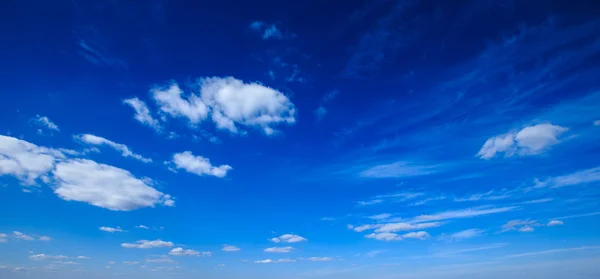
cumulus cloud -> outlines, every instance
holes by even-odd
[[[152,162],[152,159],[143,157],[143,156],[132,152],[126,145],[114,142],[105,138],[90,134],[82,134],[74,136],[77,140],[81,142],[86,144],[99,146],[104,145],[108,146],[120,152],[123,157],[131,157],[142,162],[147,163]]]
[[[58,132],[59,131],[60,131],[58,126],[47,117],[45,116],[36,115],[36,116],[33,120],[34,123],[38,126],[44,129],[45,129]]]
[[[150,110],[146,104],[146,103],[136,97],[134,98],[126,99],[122,102],[132,107],[135,111],[134,118],[139,122],[146,126],[150,127],[156,131],[161,131],[161,127],[159,121],[152,117]]]
[[[208,158],[200,156],[194,156],[190,151],[183,152],[174,154],[171,162],[176,168],[185,170],[188,172],[196,174],[201,176],[204,175],[209,175],[217,177],[222,178],[226,176],[228,171],[232,169],[232,167],[228,165],[213,166]]]
[[[568,130],[568,128],[550,124],[549,122],[532,126],[528,126],[518,131],[512,131],[508,133],[496,136],[488,139],[478,153],[477,156],[483,159],[490,159],[501,153],[506,157],[517,155],[522,156],[539,154],[546,150],[550,147],[560,142],[559,137]]]
[[[551,227],[552,226],[559,226],[564,224],[564,222],[559,220],[552,220],[547,223],[547,226]]]
[[[235,246],[227,245],[223,245],[222,251],[227,252],[235,252],[240,251],[240,248],[239,248]]]
[[[157,205],[173,206],[173,201],[172,197],[157,190],[148,185],[148,180],[141,180],[132,175],[129,171],[108,165],[100,164],[90,160],[84,159],[74,159],[58,163],[53,173],[56,183],[54,191],[59,197],[65,200],[85,202],[100,207],[116,211],[127,211],[145,207],[153,207]]]
[[[195,126],[204,120],[209,118],[219,129],[226,130],[232,133],[241,133],[240,127],[259,127],[269,136],[276,132],[275,126],[282,124],[295,124],[295,106],[284,94],[272,88],[256,83],[246,83],[232,77],[221,78],[213,77],[199,79],[200,94],[191,93],[184,96],[183,90],[175,83],[166,88],[158,87],[152,90],[154,99],[163,113],[172,117],[184,118],[191,126]]]
[[[134,243],[122,243],[121,246],[125,248],[136,248],[140,249],[161,248],[169,248],[174,246],[175,245],[171,242],[165,241],[159,239],[155,240],[141,240],[137,241]]]
[[[40,147],[34,144],[12,137],[0,135],[0,175],[12,175],[18,178],[23,184],[30,185],[36,184],[37,178],[48,178],[44,176],[54,168],[55,163],[59,159],[64,159],[65,155],[60,151],[55,149]]]
[[[173,248],[169,253],[169,255],[176,256],[199,256],[201,253],[198,251],[197,251],[190,249],[184,249],[180,247],[176,247],[178,248]]]
[[[296,262],[296,260],[290,259],[280,259],[276,260],[267,259],[263,260],[256,261],[253,263],[260,264],[269,264],[274,263],[272,264],[281,263],[287,263]]]
[[[35,254],[37,255],[33,255],[29,256],[29,259],[34,260],[61,260],[68,259],[69,257],[61,255],[53,255],[39,254]]]
[[[99,230],[111,233],[118,232],[124,232],[124,230],[123,230],[119,227],[114,228],[112,227],[107,227],[103,226],[99,228]]]
[[[307,239],[298,235],[292,234],[285,234],[279,237],[272,238],[271,241],[277,243],[283,242],[286,243],[295,243],[300,242],[307,241]]]
[[[288,253],[293,251],[293,247],[289,246],[285,247],[275,247],[267,248],[263,251],[265,252],[274,253]]]
[[[13,237],[19,239],[28,241],[32,241],[36,239],[35,238],[31,236],[18,231],[13,231],[12,234]]]

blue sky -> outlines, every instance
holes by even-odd
[[[1,54],[3,72],[0,95],[0,277],[5,278],[273,278],[465,278],[598,278],[600,274],[600,160],[600,52],[598,7],[584,1],[555,1],[549,5],[524,1],[472,1],[459,5],[446,1],[289,1],[27,1],[3,3]]]

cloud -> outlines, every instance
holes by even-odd
[[[260,264],[268,264],[275,263],[273,264],[280,263],[287,263],[296,262],[296,260],[290,259],[280,259],[276,260],[267,259],[263,260],[256,261],[253,263]]]
[[[263,40],[270,40],[268,39],[280,40],[284,38],[283,34],[282,33],[275,25],[276,24],[268,24],[262,21],[255,21],[249,25],[250,29],[256,32],[260,33]]]
[[[484,200],[500,200],[505,199],[510,197],[510,195],[502,193],[497,193],[494,191],[487,191],[489,192],[475,194],[462,198],[455,198],[454,201],[459,202],[475,201]]]
[[[148,180],[142,180],[135,177],[126,170],[111,166],[97,163],[86,159],[75,159],[58,163],[53,173],[56,183],[54,191],[59,197],[65,200],[85,202],[96,206],[116,211],[127,211],[145,207],[153,207],[156,205],[172,206],[173,200],[171,196],[156,190],[148,185]]]
[[[139,225],[137,226],[136,227],[136,228],[145,229],[146,229],[146,230],[150,228],[144,225]]]
[[[68,259],[69,257],[61,255],[53,255],[39,254],[35,254],[37,255],[33,255],[29,256],[29,259],[34,260],[61,260]]]
[[[145,262],[150,263],[176,263],[175,261],[171,259],[168,256],[164,255],[163,255],[156,258],[146,259]]]
[[[134,243],[122,243],[121,246],[125,248],[136,248],[140,249],[161,248],[169,248],[174,246],[175,245],[171,242],[163,241],[159,239],[155,240],[151,240],[153,241],[145,240],[139,240]]]
[[[0,243],[4,243],[8,241],[8,239],[7,241],[8,235],[3,233],[0,233]]]
[[[600,126],[600,120],[597,120],[593,122],[594,126]]]
[[[47,236],[41,236],[37,238],[39,239],[37,240],[42,241],[50,241],[53,239]]]
[[[315,116],[317,121],[321,121],[328,111],[325,107],[321,106],[319,106],[315,111]]]
[[[384,202],[384,200],[380,199],[373,199],[375,200],[363,201],[359,201],[357,202],[357,206],[366,206],[378,204]]]
[[[90,259],[90,257],[84,256],[77,256],[76,259],[82,259],[87,260],[85,259]]]
[[[502,228],[502,232],[517,230],[520,232],[532,232],[534,231],[533,227],[537,226],[541,226],[540,225],[537,221],[533,220],[511,220],[503,225]]]
[[[232,167],[228,165],[213,166],[208,158],[200,156],[194,156],[189,150],[184,152],[178,153],[173,154],[173,158],[171,162],[175,165],[176,168],[186,170],[186,171],[200,176],[205,175],[209,175],[217,177],[222,178],[226,176],[228,171],[232,169]]]
[[[335,259],[328,257],[311,257],[307,259],[308,261],[319,262],[327,262],[332,261]]]
[[[452,210],[430,215],[421,215],[414,218],[414,221],[420,222],[427,221],[435,221],[451,219],[469,218],[486,215],[507,212],[515,210],[520,209],[520,207],[514,206],[510,206],[506,207],[486,208],[477,207],[479,208],[470,208],[458,210]]]
[[[60,131],[59,127],[47,117],[45,116],[36,115],[36,116],[33,120],[33,121],[36,125],[45,129],[58,132],[59,131]]]
[[[367,238],[383,241],[396,241],[406,239],[417,239],[424,240],[430,237],[430,236],[427,232],[423,231],[420,231],[416,232],[410,232],[403,235],[401,235],[394,233],[387,232],[373,233],[364,236]]]
[[[174,256],[199,256],[201,253],[198,251],[197,251],[190,249],[184,249],[180,247],[176,248],[174,248],[167,254]]]
[[[582,247],[569,248],[557,249],[547,250],[534,252],[515,254],[502,257],[505,258],[517,258],[533,256],[545,255],[558,253],[576,251],[589,250],[593,250],[600,249],[600,246],[584,246]]]
[[[571,174],[560,176],[554,177],[549,180],[542,182],[554,188],[590,183],[600,181],[600,167],[596,167],[594,168],[588,169],[576,172]]]
[[[64,159],[65,155],[59,150],[41,147],[31,143],[11,137],[0,135],[0,175],[8,174],[17,177],[23,184],[30,185],[36,184],[36,180],[41,177],[46,178],[45,174],[52,170],[55,164],[58,159]]]
[[[559,220],[552,220],[547,223],[547,226],[551,227],[552,226],[557,226],[564,225],[564,222]]]
[[[277,243],[283,242],[286,243],[295,243],[300,242],[307,241],[307,239],[298,235],[292,234],[285,234],[279,237],[273,238],[272,237],[271,241]]]
[[[404,177],[421,176],[431,174],[439,171],[439,166],[435,166],[413,165],[406,162],[397,162],[389,164],[383,164],[374,166],[360,172],[359,174],[361,177],[374,178],[397,178]]]
[[[30,236],[18,231],[13,231],[12,234],[13,237],[19,239],[28,241],[32,241],[36,239],[35,238],[31,236]]]
[[[102,226],[102,227],[99,228],[99,230],[111,233],[118,232],[126,232],[119,227],[117,227],[115,228]]]
[[[384,220],[389,218],[393,215],[392,214],[386,213],[381,213],[383,214],[379,214],[366,217],[373,220]]]
[[[508,133],[496,136],[488,139],[478,153],[477,156],[483,159],[490,159],[503,152],[506,158],[515,155],[523,156],[539,154],[546,150],[550,147],[560,142],[559,137],[568,130],[568,128],[546,123],[528,126],[518,131],[512,131]]]
[[[228,245],[223,245],[222,251],[227,252],[236,252],[242,250],[239,248],[234,246]]]
[[[214,77],[199,79],[200,95],[192,93],[187,97],[182,97],[183,91],[177,84],[173,83],[167,88],[156,87],[152,90],[154,99],[163,113],[172,117],[178,117],[186,119],[190,126],[194,127],[204,120],[210,118],[219,129],[228,131],[232,133],[245,133],[240,127],[257,127],[262,129],[267,136],[276,133],[275,126],[284,123],[295,124],[295,106],[284,94],[276,90],[258,83],[246,83],[232,77],[220,78]]]
[[[102,137],[97,136],[90,134],[82,134],[74,136],[74,138],[83,143],[99,146],[104,145],[108,146],[120,152],[123,157],[131,157],[142,162],[147,163],[152,162],[152,159],[144,157],[138,154],[133,153],[126,145],[114,142]]]
[[[450,240],[462,240],[476,237],[481,236],[485,233],[484,232],[483,230],[478,229],[474,228],[476,229],[469,229],[461,231],[451,234],[447,236]]]
[[[138,122],[151,128],[158,132],[161,131],[161,126],[158,120],[153,118],[149,109],[145,102],[142,101],[136,97],[132,98],[123,100],[123,103],[128,105],[132,107],[135,111],[134,117]]]
[[[137,265],[140,263],[136,261],[124,261],[123,264],[130,265]]]
[[[322,119],[328,111],[324,106],[326,104],[330,102],[336,98],[339,93],[339,91],[337,90],[333,90],[324,95],[319,104],[319,106],[315,111],[316,120],[318,121],[322,120]]]
[[[399,222],[397,223],[390,223],[378,225],[374,225],[378,228],[374,231],[378,233],[388,232],[392,232],[405,231],[421,229],[432,228],[441,226],[444,224],[441,222],[430,222],[411,224],[413,223],[407,223]]]
[[[267,248],[263,251],[265,252],[274,253],[288,253],[293,251],[294,249],[293,247],[289,246],[285,247],[275,247]]]

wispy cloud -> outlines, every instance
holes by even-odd
[[[85,144],[98,146],[102,146],[104,145],[114,149],[120,152],[123,157],[131,157],[142,162],[147,163],[152,162],[152,159],[144,157],[141,155],[134,153],[130,150],[128,146],[109,140],[105,138],[90,134],[83,134],[74,136],[75,139]]]
[[[281,40],[285,38],[292,37],[292,35],[288,35],[281,31],[276,25],[271,23],[267,23],[263,21],[255,21],[250,24],[250,29],[260,34],[263,40]]]
[[[429,215],[421,215],[414,218],[414,220],[418,222],[431,221],[435,221],[451,219],[470,218],[474,217],[513,211],[521,208],[517,206],[508,206],[506,207],[494,207],[488,208],[484,207],[470,208],[458,210],[452,210]]]
[[[39,127],[38,133],[43,134],[45,130],[46,131],[55,132],[59,132],[60,130],[58,126],[46,116],[35,115],[37,116],[31,120],[35,125]]]
[[[482,236],[484,235],[485,231],[475,228],[473,229],[469,229],[461,231],[447,235],[442,236],[442,239],[446,239],[456,241]]]
[[[527,257],[545,255],[560,253],[578,251],[589,250],[593,250],[600,249],[600,246],[583,246],[581,247],[570,248],[556,249],[548,250],[533,252],[514,254],[501,257],[504,258],[516,258]]]
[[[111,66],[115,66],[123,68],[127,68],[127,64],[123,61],[113,57],[105,48],[98,44],[91,41],[81,40],[78,43],[81,49],[78,53],[82,56],[87,60],[92,63],[99,66],[104,66],[106,65]]]
[[[332,90],[323,96],[323,97],[319,103],[319,106],[315,111],[316,120],[320,122],[328,111],[325,107],[325,105],[335,99],[339,93],[339,91],[337,90]]]
[[[417,165],[406,162],[400,161],[395,163],[376,165],[368,168],[360,172],[359,175],[366,178],[397,178],[406,177],[421,176],[425,175],[432,174],[441,170],[440,165]]]

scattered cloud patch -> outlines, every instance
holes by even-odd
[[[85,260],[90,259],[90,257],[84,256],[77,256],[76,259],[81,259]]]
[[[269,24],[262,21],[255,21],[250,24],[250,29],[260,34],[263,40],[267,40],[271,39],[276,40],[280,40],[284,38],[284,37],[283,33],[279,30],[275,24]]]
[[[337,90],[332,90],[323,96],[323,97],[319,103],[319,107],[315,110],[316,121],[321,121],[328,111],[325,107],[325,105],[335,99],[339,93],[339,91]]]
[[[469,218],[486,215],[507,212],[516,210],[521,208],[516,206],[508,206],[506,207],[500,207],[484,208],[480,207],[476,208],[470,208],[458,210],[452,210],[430,215],[421,215],[414,218],[415,220],[420,222],[427,221],[435,221],[451,219],[456,219]]]
[[[39,254],[35,254],[37,255],[33,255],[29,256],[29,259],[34,260],[64,260],[69,258],[69,257],[61,255],[53,255]]]
[[[267,259],[263,260],[256,261],[253,263],[260,264],[268,264],[285,263],[289,263],[296,262],[296,260],[290,259],[280,259],[276,260]]]
[[[523,156],[540,154],[552,146],[556,144],[560,143],[559,137],[566,132],[568,128],[545,123],[525,127],[518,131],[512,131],[508,133],[496,136],[488,139],[478,153],[477,156],[483,159],[491,159],[502,153],[507,157],[516,155]]]
[[[0,233],[0,243],[4,243],[8,241],[8,239],[7,241],[8,235],[3,233]]]
[[[47,117],[45,116],[36,115],[36,117],[32,119],[32,121],[35,125],[39,127],[40,130],[37,131],[42,134],[44,130],[52,132],[59,132],[60,130],[58,126]]]
[[[532,227],[540,226],[540,225],[537,221],[533,220],[511,220],[503,225],[502,228],[502,232],[517,230],[520,232],[533,232],[534,228]]]
[[[309,261],[316,262],[327,262],[332,261],[335,259],[328,257],[311,257],[306,259]]]
[[[424,231],[419,231],[417,232],[411,232],[401,235],[395,233],[385,232],[373,233],[366,235],[365,234],[365,238],[373,239],[383,241],[396,241],[406,239],[417,239],[424,240],[430,237],[429,233],[428,233]]]
[[[384,220],[389,218],[393,215],[392,214],[386,213],[381,213],[383,214],[379,214],[366,217],[373,220]]]
[[[86,144],[100,146],[105,145],[110,147],[120,152],[123,157],[131,157],[142,162],[147,163],[152,162],[152,159],[144,157],[138,154],[132,152],[126,145],[114,142],[102,137],[97,136],[90,134],[83,134],[74,136],[74,138],[81,142]]]
[[[61,198],[68,201],[76,201],[85,202],[100,207],[115,211],[128,211],[145,207],[153,207],[157,205],[173,206],[174,201],[172,197],[157,190],[148,185],[148,179],[142,180],[135,177],[129,171],[108,165],[100,164],[90,160],[84,159],[74,159],[58,163],[53,173],[56,182],[54,192]]]
[[[600,120],[597,120],[593,122],[594,126],[600,126]]]
[[[165,241],[159,239],[155,240],[151,240],[153,241],[145,240],[141,240],[137,241],[134,243],[122,243],[121,246],[125,248],[136,248],[140,249],[161,248],[169,248],[174,246],[175,245],[171,242]]]
[[[505,256],[502,258],[517,258],[535,256],[554,254],[558,253],[567,252],[577,251],[588,250],[593,250],[600,249],[600,246],[584,246],[582,247],[570,248],[556,249],[548,250],[533,252],[526,253],[516,254]]]
[[[227,245],[223,245],[222,251],[227,252],[236,252],[241,250],[241,249],[235,246]]]
[[[10,175],[14,176],[26,185],[34,185],[39,178],[47,180],[46,174],[54,168],[55,164],[58,159],[64,159],[65,155],[59,150],[49,148],[41,147],[31,143],[12,137],[0,135],[0,175]]]
[[[50,241],[53,239],[47,236],[41,236],[37,238],[39,239],[37,240],[42,241]]]
[[[150,110],[146,104],[146,103],[142,101],[139,98],[136,97],[132,98],[123,100],[123,103],[128,105],[132,107],[135,112],[134,119],[135,119],[142,124],[147,126],[153,129],[158,132],[162,129],[159,121],[152,116]]]
[[[479,229],[474,228],[476,229],[469,229],[461,231],[448,235],[447,238],[451,240],[457,241],[476,237],[482,236],[484,235],[484,231]]]
[[[559,220],[552,220],[548,222],[547,225],[549,227],[555,226],[559,226],[564,225],[564,222]]]
[[[277,243],[283,242],[286,243],[295,243],[300,242],[307,241],[307,239],[298,235],[292,234],[284,234],[283,236],[277,237],[271,239],[272,242]]]
[[[150,229],[150,228],[144,225],[139,225],[135,227],[141,229],[146,229],[146,230]]]
[[[186,170],[186,171],[200,176],[207,175],[213,176],[221,178],[225,177],[232,167],[228,165],[213,166],[208,158],[193,155],[190,150],[183,152],[174,154],[171,163],[177,168]]]
[[[112,227],[107,227],[103,226],[99,228],[99,230],[111,233],[118,232],[126,232],[123,230],[119,227],[114,228]]]
[[[460,198],[454,198],[454,201],[459,202],[477,201],[484,200],[500,200],[505,199],[510,197],[510,195],[505,193],[497,193],[494,191],[487,191],[489,192],[474,194],[466,197]]]
[[[285,246],[287,247],[275,247],[267,248],[263,251],[265,252],[274,253],[288,253],[293,251],[294,249],[294,248],[290,246]]]
[[[167,254],[174,256],[199,256],[201,253],[198,251],[197,251],[190,249],[184,249],[180,247],[176,247],[178,248],[174,248]]]
[[[35,238],[31,236],[18,231],[13,231],[12,234],[13,237],[19,239],[27,241],[31,241],[35,240]]]
[[[374,166],[360,172],[359,174],[361,177],[372,178],[395,178],[406,177],[421,176],[431,174],[439,171],[439,166],[434,166],[416,165],[410,164],[406,162],[394,162],[396,163],[378,165]]]
[[[130,265],[137,265],[140,263],[136,261],[124,261],[123,264]]]

